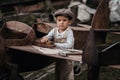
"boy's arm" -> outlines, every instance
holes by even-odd
[[[50,40],[53,39],[54,33],[54,28],[44,37],[46,37]]]
[[[52,29],[46,36],[42,37],[41,42],[43,43],[47,42],[47,41],[52,39],[54,34],[54,29]]]

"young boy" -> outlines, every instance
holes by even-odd
[[[74,37],[73,32],[70,27],[73,17],[73,13],[68,9],[60,9],[56,11],[54,15],[56,20],[57,27],[52,29],[48,34],[49,35],[44,36],[41,40],[41,43],[44,43],[48,41],[53,39],[54,41],[54,45],[58,48],[64,48],[69,49],[74,47]],[[73,67],[72,61],[66,60],[62,60],[64,61],[59,61],[59,64],[61,64],[57,67],[62,66],[64,70],[61,70],[64,72],[58,74],[62,75],[63,76],[59,78],[63,78],[59,80],[74,80]],[[60,70],[59,68],[58,70]]]
[[[48,34],[49,35],[47,35],[41,39],[41,42],[44,43],[48,41],[48,40],[52,40],[53,38],[56,47],[61,48],[73,48],[74,44],[74,39],[73,32],[70,27],[71,22],[73,18],[73,14],[70,10],[66,9],[59,9],[61,10],[57,10],[54,15],[56,19],[56,21],[57,27],[51,30]]]

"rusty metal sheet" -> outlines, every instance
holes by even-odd
[[[101,0],[101,1],[97,8],[96,12],[93,17],[92,22],[91,24],[94,29],[107,29],[108,28],[109,20],[110,11],[109,6],[109,0]],[[102,32],[96,32],[95,34],[95,38],[97,42],[97,44],[105,43],[106,37],[107,34]]]
[[[18,46],[22,45],[25,45],[32,44],[32,43],[36,37],[35,34],[34,30],[29,26],[27,24],[17,21],[7,21],[9,22],[5,22],[4,24],[0,29],[1,35],[5,40],[5,45],[7,46],[20,45]]]

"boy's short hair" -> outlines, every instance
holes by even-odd
[[[60,9],[56,11],[55,11],[54,15],[55,17],[60,16],[64,16],[68,18],[70,20],[74,19],[73,18],[73,14],[71,10],[69,9],[67,9],[63,8],[65,9]]]

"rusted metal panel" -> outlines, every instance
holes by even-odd
[[[92,22],[92,24],[91,24],[94,29],[107,29],[108,28],[109,20],[109,16],[110,12],[109,7],[109,0],[102,0],[99,5],[98,4],[97,10],[93,17]],[[103,33],[100,32],[96,32],[95,34],[95,38],[97,42],[97,44],[105,43],[106,37],[106,33],[101,32]]]
[[[34,30],[29,26],[24,23],[17,21],[9,21],[5,23],[0,30],[1,34],[5,40],[5,46],[17,45],[21,46],[19,45],[25,45],[32,44],[32,43],[36,38]]]

